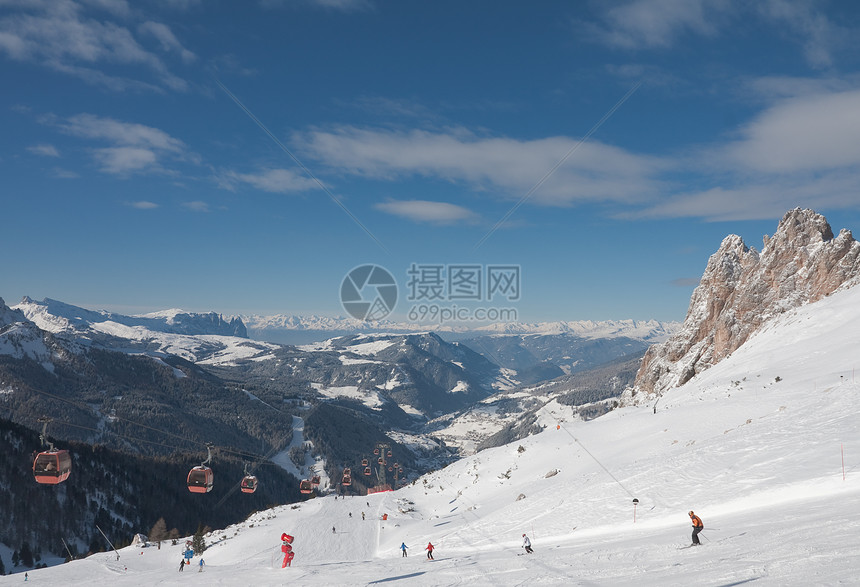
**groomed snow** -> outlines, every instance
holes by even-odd
[[[656,404],[620,409],[588,422],[552,418],[551,409],[540,416],[558,424],[533,437],[465,458],[398,491],[336,500],[326,497],[255,514],[245,523],[207,536],[206,566],[200,574],[195,565],[178,575],[180,546],[123,550],[121,559],[105,553],[61,566],[30,572],[30,580],[46,584],[83,585],[105,582],[117,587],[129,585],[548,585],[814,585],[857,584],[860,573],[860,421],[857,417],[860,389],[853,370],[860,360],[860,288],[853,288],[779,317],[723,362],[667,394]],[[680,550],[691,542],[688,510],[694,509],[704,519],[703,546]],[[279,537],[283,531],[295,535],[293,567],[280,569]],[[530,536],[536,554],[524,555],[520,546],[522,532]],[[429,539],[437,547],[433,563],[422,556]],[[400,557],[401,541],[409,547],[409,558]],[[21,581],[20,575],[0,578],[0,583]]]

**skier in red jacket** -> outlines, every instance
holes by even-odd
[[[433,553],[434,547],[432,543],[428,542],[428,545],[425,550],[427,550],[427,558],[431,560],[435,560],[432,553]]]

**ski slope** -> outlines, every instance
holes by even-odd
[[[204,572],[198,572],[197,559],[181,574],[177,571],[183,546],[128,547],[117,555],[103,553],[67,564],[30,572],[30,581],[53,585],[90,585],[100,581],[117,585],[564,585],[850,585],[860,583],[860,387],[852,372],[860,359],[860,288],[855,287],[778,317],[723,362],[662,397],[656,404],[623,408],[592,421],[561,421],[534,437],[467,457],[396,492],[334,500],[331,496],[257,513],[244,523],[207,536]],[[293,567],[280,569],[280,533],[295,535]],[[704,519],[703,546],[690,549],[690,509]],[[524,555],[520,546],[522,532],[530,536],[536,554]],[[426,561],[423,550],[429,539],[436,546],[435,561]],[[22,580],[17,575],[0,578],[0,585]],[[398,548],[404,541],[411,556],[402,559]]]

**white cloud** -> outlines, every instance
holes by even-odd
[[[138,28],[139,32],[150,35],[157,39],[161,43],[162,49],[166,52],[174,52],[178,54],[185,63],[193,63],[196,59],[196,55],[192,52],[183,47],[169,27],[161,23],[150,21],[142,23]]]
[[[187,82],[170,72],[167,66],[159,56],[144,49],[125,26],[106,20],[99,20],[85,16],[85,5],[69,0],[58,0],[51,2],[35,1],[27,3],[16,3],[0,19],[0,51],[13,60],[39,63],[51,69],[75,76],[87,82],[114,90],[137,89],[149,89],[157,86],[144,82],[138,83],[100,71],[99,67],[119,64],[140,66],[155,74],[159,84],[178,91],[186,91],[189,87]],[[107,9],[115,15],[128,16],[129,9],[126,3],[106,0],[86,0],[89,5],[103,9]],[[158,22],[143,28],[185,59],[187,55],[176,40],[172,46],[163,28],[158,30]]]
[[[294,136],[294,140],[314,157],[341,172],[387,180],[416,176],[432,177],[469,185],[474,189],[500,192],[503,198],[521,197],[579,142],[575,138],[553,137],[526,141],[503,137],[480,137],[463,129],[435,132],[421,130],[403,131],[342,127],[331,131],[312,131]],[[581,145],[565,163],[532,195],[532,201],[549,205],[567,205],[581,201],[605,201],[636,202],[654,195],[661,187],[656,175],[668,165],[661,158],[638,155],[593,140]]]
[[[197,212],[209,212],[209,207],[208,203],[201,201],[191,201],[189,202],[184,202],[182,205],[188,209]]]
[[[161,161],[169,157],[171,161],[196,160],[196,156],[188,152],[186,145],[180,140],[159,129],[136,123],[130,123],[90,114],[80,114],[53,123],[66,133],[78,137],[106,142],[109,146],[92,149],[92,153],[103,172],[122,175],[139,172],[166,172]]]
[[[368,0],[259,0],[262,7],[269,8],[278,8],[287,6],[306,5],[314,6],[330,10],[335,10],[345,12],[352,12],[373,9],[373,4]]]
[[[741,130],[742,140],[729,144],[725,156],[735,166],[768,173],[787,173],[824,170],[860,165],[860,88],[850,91],[814,94],[781,101],[765,111]]]
[[[94,156],[99,163],[102,171],[113,174],[125,174],[154,169],[157,164],[157,156],[153,150],[134,147],[112,147],[93,150]]]
[[[632,49],[662,47],[670,47],[683,33],[691,33],[703,35],[715,35],[717,31],[714,21],[716,15],[726,9],[729,3],[725,0],[638,0],[609,8],[603,16],[604,25],[593,25],[587,28],[595,39],[608,45]]]
[[[854,50],[853,41],[857,33],[849,30],[830,20],[818,7],[822,2],[815,0],[763,0],[756,2],[741,2],[737,0],[633,0],[619,4],[603,3],[608,6],[599,17],[599,23],[577,23],[587,36],[595,41],[609,46],[635,50],[673,47],[682,37],[690,35],[715,37],[750,19],[758,19],[776,32],[783,31],[788,41],[799,43],[808,64],[817,68],[830,67],[833,62],[833,52],[838,49]]]
[[[159,206],[158,204],[148,201],[138,201],[134,202],[130,202],[128,205],[135,208],[143,210],[148,210],[158,208]]]
[[[418,200],[390,200],[375,205],[376,208],[393,215],[402,217],[417,222],[424,222],[436,224],[452,224],[460,222],[473,222],[478,218],[475,213],[462,206],[441,202]]]
[[[42,144],[29,147],[26,147],[28,151],[34,154],[45,156],[54,157],[59,157],[60,155],[58,150],[53,145],[47,144]]]
[[[810,66],[822,68],[832,66],[832,53],[834,49],[842,44],[845,32],[839,26],[832,22],[823,14],[815,10],[815,2],[799,0],[769,0],[756,4],[764,16],[782,26],[787,27],[792,35],[802,40],[804,55]]]
[[[288,169],[276,168],[268,168],[255,173],[241,173],[230,171],[219,174],[216,179],[222,187],[226,189],[235,190],[237,182],[250,185],[260,190],[273,193],[288,193],[304,191],[318,188],[317,184],[311,179],[298,174]]]
[[[185,151],[185,144],[180,140],[172,137],[162,130],[136,123],[127,123],[110,118],[84,113],[70,117],[64,122],[59,123],[60,128],[66,132],[73,135],[87,138],[100,139],[123,145],[140,147],[179,153]]]

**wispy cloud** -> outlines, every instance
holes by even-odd
[[[694,277],[688,277],[686,278],[681,278],[675,279],[670,282],[673,286],[680,287],[692,287],[697,286],[700,282],[700,278]]]
[[[416,176],[431,177],[469,185],[473,190],[494,191],[504,198],[519,197],[558,162],[559,158],[577,144],[576,138],[555,137],[525,141],[506,137],[483,137],[461,128],[442,132],[418,130],[407,131],[367,128],[342,127],[329,131],[315,130],[295,135],[295,142],[317,159],[341,172],[379,179],[395,180]],[[611,201],[634,202],[649,198],[661,189],[657,174],[668,165],[666,160],[632,153],[594,140],[582,145],[532,197],[532,201],[547,205],[566,205],[583,201]]]
[[[739,22],[752,19],[763,20],[775,30],[785,30],[787,38],[800,44],[806,62],[812,67],[821,68],[832,66],[834,50],[849,49],[857,34],[832,21],[818,8],[822,3],[816,0],[766,0],[750,3],[737,0],[632,0],[620,4],[604,3],[605,8],[598,16],[596,21],[586,22],[576,21],[577,28],[593,41],[613,47],[635,50],[671,48],[686,37],[717,37]]]
[[[180,140],[159,129],[136,123],[125,122],[89,114],[79,114],[66,119],[52,122],[68,135],[105,142],[110,146],[97,148],[90,150],[103,172],[114,174],[124,174],[153,171],[162,172],[166,171],[161,162],[168,156],[173,160],[195,160],[196,156],[188,152],[186,145]]]
[[[189,201],[182,204],[184,207],[192,211],[199,212],[209,212],[209,207],[208,203],[201,201]]]
[[[345,12],[352,12],[369,10],[375,7],[370,0],[259,0],[262,7],[269,8],[292,7],[304,5],[313,6],[329,10]]]
[[[419,200],[390,200],[375,205],[376,208],[387,213],[421,223],[441,224],[470,223],[474,222],[478,219],[478,215],[466,208],[458,205],[442,202]]]
[[[142,23],[138,28],[139,32],[144,35],[150,35],[159,41],[164,52],[174,52],[179,55],[185,63],[193,63],[196,59],[196,55],[181,44],[168,26],[161,23],[150,21]]]
[[[89,83],[113,90],[142,89],[162,91],[166,88],[184,92],[190,87],[187,82],[171,72],[161,57],[155,53],[147,50],[139,43],[130,29],[122,24],[105,19],[87,17],[87,12],[96,9],[106,11],[113,16],[128,17],[131,13],[127,3],[121,1],[99,0],[86,0],[82,3],[71,0],[36,0],[26,3],[10,3],[10,9],[0,19],[0,53],[16,61],[39,63],[48,68],[77,77]],[[141,32],[157,39],[164,51],[177,53],[186,63],[193,54],[184,48],[165,25],[149,21],[141,25]],[[142,67],[156,77],[154,83],[108,74],[99,68],[118,64]]]
[[[311,179],[296,173],[289,169],[277,168],[269,168],[253,173],[240,173],[233,171],[226,171],[220,173],[215,177],[221,187],[233,191],[237,189],[238,184],[246,184],[263,191],[274,193],[294,193],[318,188],[317,184]]]
[[[127,204],[131,207],[142,210],[149,210],[154,209],[159,207],[159,205],[155,203],[148,201],[137,201],[135,202],[130,202]]]
[[[52,157],[59,157],[60,155],[59,151],[53,145],[47,144],[42,144],[38,145],[27,147],[27,151],[37,155]]]
[[[612,46],[630,49],[657,48],[666,48],[674,44],[680,36],[690,33],[700,35],[714,36],[719,31],[714,22],[716,16],[724,11],[730,3],[725,0],[637,0],[619,5],[611,5],[601,17],[602,23],[577,23],[596,41]]]

